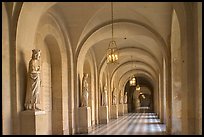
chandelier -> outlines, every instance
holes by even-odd
[[[113,2],[111,2],[111,10],[112,24],[112,39],[109,44],[109,46],[107,50],[107,63],[116,63],[117,62],[119,57],[118,50],[116,43],[113,39]]]
[[[135,86],[136,84],[136,80],[134,76],[134,74],[130,81],[130,86]]]

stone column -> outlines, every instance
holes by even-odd
[[[23,111],[20,113],[21,121],[21,134],[24,135],[39,135],[43,134],[46,135],[47,133],[47,129],[45,125],[48,122],[44,121],[46,120],[46,115],[45,111],[25,110],[27,111]]]
[[[171,92],[172,96],[171,100],[172,106],[172,117],[171,115],[172,123],[171,134],[176,135],[182,134],[182,98],[185,98],[182,96],[182,92],[184,91],[182,88],[181,77],[182,79],[182,62],[181,57],[180,32],[179,23],[175,12],[173,12],[172,23],[172,34],[173,34],[171,38],[171,76],[172,90]]]

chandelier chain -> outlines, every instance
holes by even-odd
[[[111,2],[111,11],[112,23],[112,42],[113,40],[113,2]]]

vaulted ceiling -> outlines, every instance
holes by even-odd
[[[117,74],[121,76],[126,73],[132,69],[139,69],[147,71],[150,71],[156,75],[158,75],[161,70],[163,58],[168,55],[169,49],[168,45],[170,38],[171,28],[172,4],[168,2],[114,2],[113,5],[114,25],[113,23],[114,31],[114,40],[116,41],[117,45],[120,50],[119,55],[119,64],[111,67],[112,74],[117,69]],[[62,18],[66,27],[71,40],[71,43],[75,52],[80,48],[87,53],[90,50],[94,51],[96,59],[96,64],[101,68],[106,68],[107,65],[105,60],[106,54],[106,50],[108,46],[111,39],[111,6],[110,2],[60,2],[55,4],[47,11],[53,11]],[[132,62],[134,62],[135,68],[131,68],[132,66]]]
[[[161,73],[163,60],[168,58],[170,53],[170,47],[171,21],[173,9],[172,8],[172,3],[168,2],[113,2],[114,25],[113,23],[114,31],[114,39],[116,42],[119,49],[119,64],[113,65],[109,67],[110,73],[113,77],[117,75],[117,78],[120,78],[137,72],[141,74],[148,75],[149,79],[158,80],[158,75]],[[107,67],[106,60],[106,53],[111,37],[111,2],[50,2],[52,3],[43,2],[41,3],[24,3],[22,8],[25,12],[27,10],[31,12],[34,11],[33,17],[25,16],[26,21],[39,21],[40,19],[34,18],[40,15],[42,22],[43,14],[50,13],[55,15],[65,26],[63,31],[66,31],[69,37],[70,43],[72,47],[73,54],[80,58],[85,58],[87,51],[93,51],[99,71],[104,71]],[[35,33],[29,35],[29,37],[25,35],[24,38],[28,37],[26,42],[33,43],[30,39]],[[34,32],[37,25],[34,23],[32,27],[26,28]],[[134,62],[134,69],[133,67],[132,62]]]

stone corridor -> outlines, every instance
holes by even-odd
[[[9,135],[132,135],[202,135],[202,38],[202,2],[107,2],[12,2],[4,1],[2,5],[2,135]]]

